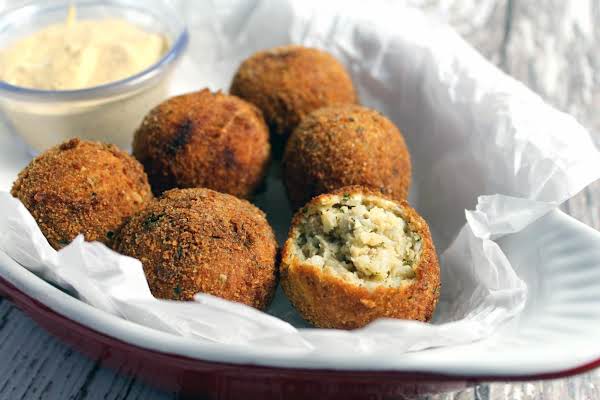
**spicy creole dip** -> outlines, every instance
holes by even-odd
[[[51,25],[17,41],[5,49],[0,49],[0,79],[13,85],[29,88],[49,90],[74,90],[92,87],[123,79],[142,71],[160,59],[169,47],[164,35],[145,31],[123,19],[113,18],[82,20],[77,20],[75,8],[71,7],[65,22]]]
[[[13,30],[0,33],[4,36],[0,50],[0,108],[13,130],[22,136],[35,151],[41,151],[72,138],[113,143],[126,150],[130,148],[134,131],[148,111],[167,97],[174,64],[181,58],[187,43],[187,33],[183,18],[167,5],[154,5],[152,9],[145,10],[145,6],[130,8],[122,5],[108,4],[99,12],[96,6],[81,2],[76,10],[83,18],[78,18],[74,7],[65,7],[62,16],[60,10],[44,6],[35,8],[28,21],[30,28],[24,29],[18,18],[19,8],[3,17],[15,19]]]

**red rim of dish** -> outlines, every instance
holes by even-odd
[[[212,365],[216,367],[228,367],[267,372],[271,372],[275,374],[304,372],[324,377],[328,375],[343,374],[345,378],[370,376],[384,378],[390,378],[397,382],[411,381],[432,382],[464,381],[469,382],[517,381],[540,380],[562,378],[586,372],[600,366],[600,358],[576,367],[548,373],[525,375],[504,375],[500,376],[488,375],[454,375],[413,371],[395,371],[343,370],[292,368],[271,367],[246,364],[237,364],[208,361],[162,352],[141,347],[104,334],[71,319],[51,309],[39,301],[27,295],[0,276],[0,294],[13,303],[39,324],[40,317],[53,320],[69,330],[88,336],[94,340],[108,345],[112,348],[133,350],[137,353],[167,357],[188,364]]]

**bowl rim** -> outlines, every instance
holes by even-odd
[[[600,357],[591,360],[573,367],[564,367],[547,372],[525,374],[503,375],[490,373],[472,374],[433,371],[385,369],[381,370],[360,369],[342,370],[331,368],[308,368],[283,366],[258,365],[250,362],[240,363],[207,360],[154,348],[140,346],[139,344],[127,342],[121,338],[104,333],[90,326],[77,321],[68,315],[56,311],[16,287],[0,276],[0,292],[6,295],[10,301],[50,333],[89,357],[98,359],[104,364],[111,367],[110,357],[90,353],[90,348],[81,341],[71,340],[65,331],[85,336],[88,340],[100,344],[111,351],[127,354],[127,360],[134,359],[134,364],[140,356],[158,361],[162,367],[176,370],[177,375],[192,374],[192,379],[196,379],[198,375],[206,375],[206,370],[218,370],[223,375],[234,372],[237,377],[249,377],[255,380],[257,375],[276,379],[281,381],[295,380],[299,377],[317,378],[319,382],[332,382],[338,385],[340,380],[346,382],[368,379],[380,385],[399,385],[415,383],[427,384],[495,382],[543,380],[564,378],[588,372],[600,366]],[[138,368],[136,374],[152,385],[173,390],[155,377]],[[52,325],[58,325],[60,329],[50,329],[49,321]],[[164,377],[162,372],[159,377]]]
[[[570,358],[563,358],[560,353],[550,354],[544,360],[535,352],[525,353],[522,360],[498,361],[483,359],[475,363],[470,363],[458,355],[462,352],[490,352],[485,346],[490,343],[491,337],[468,345],[460,345],[441,350],[447,352],[449,348],[453,356],[444,355],[443,359],[432,359],[431,352],[439,349],[432,349],[420,351],[426,358],[414,357],[416,353],[407,353],[401,358],[380,359],[381,354],[358,357],[353,354],[337,355],[333,357],[323,357],[315,352],[285,356],[276,352],[265,352],[265,347],[260,345],[252,346],[206,342],[192,338],[179,336],[137,324],[93,307],[55,287],[19,264],[0,249],[0,289],[6,281],[24,295],[20,300],[35,300],[54,313],[96,332],[125,343],[134,348],[141,348],[163,354],[214,364],[228,364],[261,366],[273,371],[284,369],[310,370],[367,371],[374,375],[385,373],[405,374],[424,373],[431,379],[443,376],[451,380],[466,379],[473,380],[532,379],[565,376],[582,372],[600,365],[600,348],[588,348],[583,352],[572,353]],[[592,248],[600,244],[600,233],[556,208],[541,218],[563,228],[567,231],[574,232]],[[594,253],[594,262],[600,260],[600,253]],[[518,335],[516,329],[512,335]]]
[[[53,101],[77,101],[99,99],[134,92],[160,75],[181,58],[185,51],[189,42],[189,32],[185,21],[170,3],[165,3],[170,7],[182,26],[176,38],[161,58],[140,72],[122,79],[95,86],[80,89],[56,90],[37,89],[13,85],[0,79],[0,96],[10,98],[40,102]],[[42,4],[38,1],[33,0],[0,13],[0,21],[13,17],[17,14],[24,13],[34,13],[63,8],[67,8],[72,4],[79,6],[83,5],[100,4],[124,8],[157,17],[144,8],[131,5],[126,5],[110,0],[101,1],[97,0],[70,1],[62,1],[57,4]]]

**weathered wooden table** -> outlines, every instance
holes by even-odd
[[[600,0],[407,0],[406,2],[424,9],[433,16],[447,21],[497,66],[522,81],[556,107],[573,115],[591,131],[598,145],[600,141]],[[108,400],[159,399],[176,398],[175,394],[158,391],[126,375],[127,371],[113,371],[100,367],[98,363],[80,355],[43,331],[9,302],[0,299],[0,400],[33,399],[104,399]],[[579,376],[554,381],[482,384],[466,391],[423,397],[430,399],[600,399],[600,370]],[[600,184],[596,183],[564,205],[564,210],[590,226],[600,230]]]

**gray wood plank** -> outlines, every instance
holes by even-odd
[[[71,399],[76,400],[91,399],[102,399],[119,400],[140,398],[141,399],[163,400],[175,398],[173,394],[165,393],[152,388],[121,372],[103,368],[96,362],[81,355],[41,329],[30,319],[8,301],[1,301],[0,306],[0,387],[0,400],[35,399]]]
[[[506,62],[504,66],[505,71],[523,82],[543,98],[561,110],[570,113],[592,132],[600,133],[600,50],[600,3],[596,0],[547,0],[542,2],[527,0],[514,0],[514,15],[510,37],[506,47]]]

